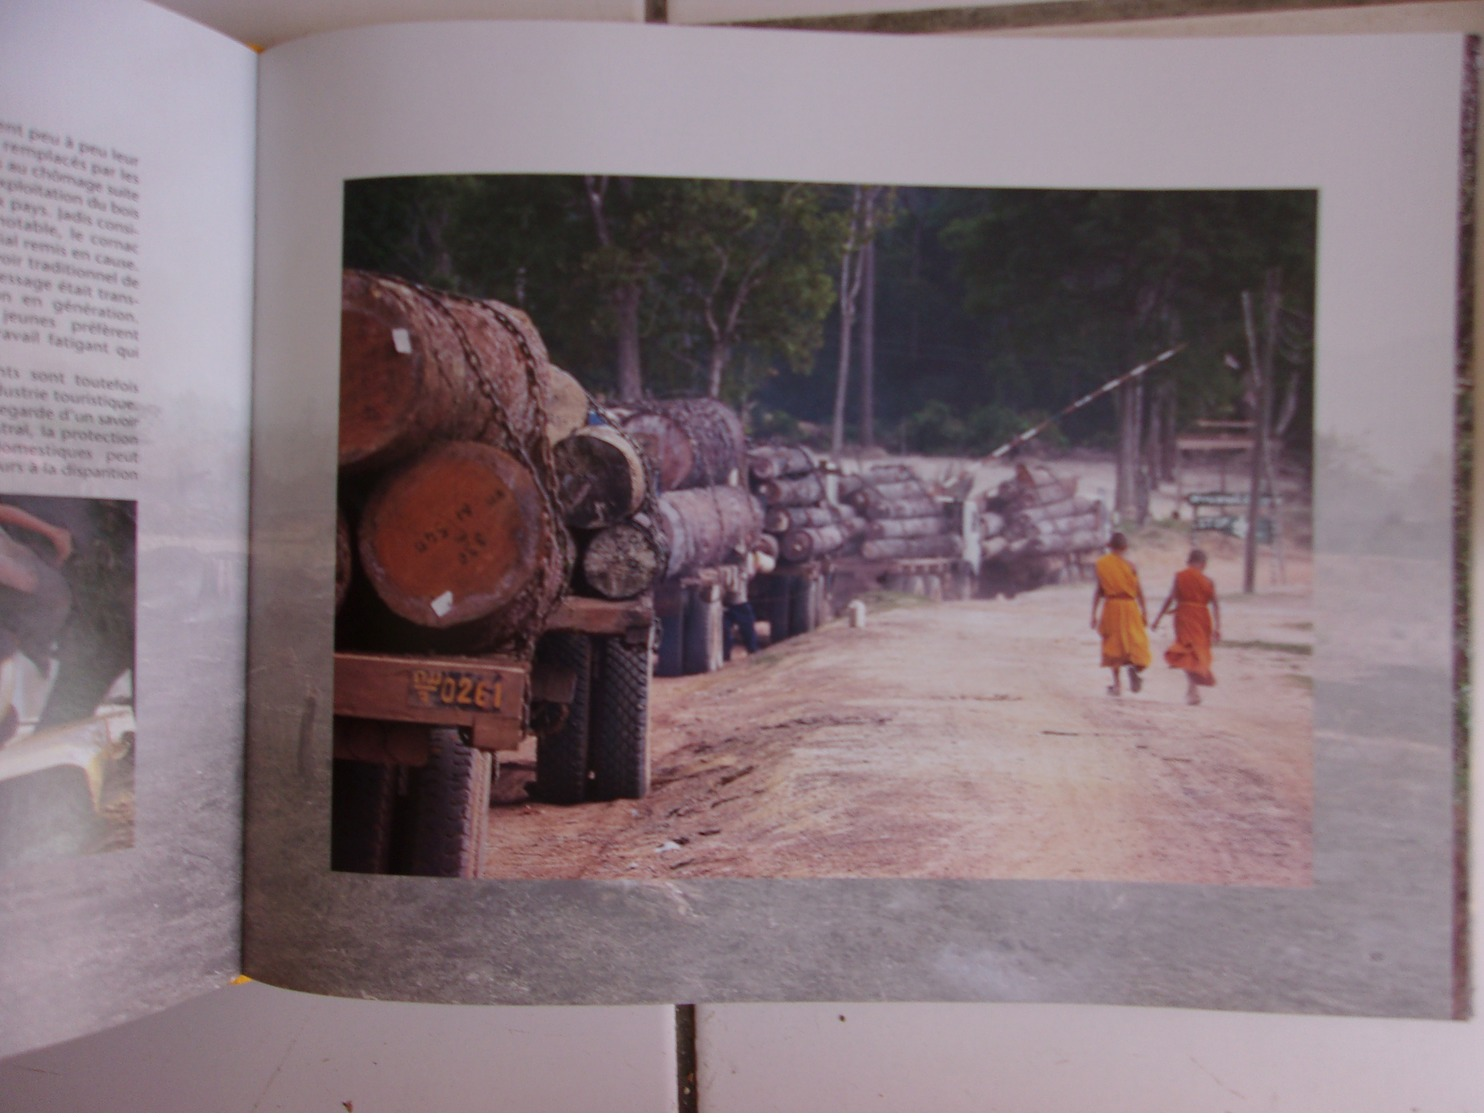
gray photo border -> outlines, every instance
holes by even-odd
[[[1332,361],[1319,369],[1315,494],[1315,887],[1308,889],[1006,881],[452,881],[331,874],[328,870],[329,760],[338,241],[324,231],[345,179],[400,172],[394,158],[357,153],[354,127],[308,176],[295,169],[357,87],[354,75],[308,102],[275,92],[275,70],[290,90],[295,66],[323,65],[353,38],[374,66],[419,44],[451,51],[560,49],[573,74],[601,72],[615,44],[647,55],[623,69],[653,69],[629,123],[615,122],[615,147],[596,142],[585,165],[554,160],[504,169],[558,173],[606,167],[638,173],[694,173],[694,167],[637,167],[616,143],[650,127],[679,88],[662,75],[664,63],[715,67],[808,62],[844,78],[886,58],[931,66],[975,44],[922,51],[815,35],[781,39],[764,32],[675,33],[634,27],[574,36],[544,29],[480,36],[466,28],[398,37],[378,31],[326,36],[265,57],[259,275],[251,598],[245,971],[257,979],[320,993],[453,1003],[572,1004],[756,1001],[1041,1001],[1439,1018],[1456,1014],[1453,579],[1455,300],[1447,295],[1448,336],[1417,346],[1407,321],[1384,343],[1383,366],[1424,370],[1416,390],[1430,401],[1421,435],[1425,457],[1372,461],[1345,433],[1365,426],[1347,415],[1370,389],[1325,372],[1352,360],[1377,366],[1320,327]],[[1202,45],[1203,56],[1281,62],[1289,44]],[[1321,300],[1350,257],[1327,251],[1326,196],[1321,183]],[[1355,66],[1396,52],[1328,42],[1317,53]],[[413,145],[397,159],[424,160],[421,173],[445,173],[468,162]],[[1460,56],[1461,37],[1413,39],[1417,57]],[[803,162],[784,173],[760,164],[746,177],[827,179]],[[1141,44],[1109,61],[1120,68],[1178,48]],[[1450,212],[1443,240],[1454,241],[1443,288],[1456,291],[1457,222]],[[844,160],[835,181],[874,180]],[[592,114],[594,101],[572,101],[572,114]],[[304,375],[306,363],[331,370],[322,378]],[[1083,43],[1062,61],[1088,60]]]

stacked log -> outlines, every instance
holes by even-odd
[[[512,306],[436,292],[393,278],[348,269],[343,276],[339,444],[341,471],[363,471],[388,466],[440,441],[479,441],[510,451],[545,432],[549,397],[547,351],[527,315]]]
[[[874,465],[842,489],[842,498],[863,517],[865,539],[860,546],[860,556],[872,560],[957,558],[962,556],[962,542],[951,530],[941,507],[918,476],[905,464]]]
[[[802,564],[845,550],[864,533],[864,524],[852,509],[842,508],[828,501],[824,480],[815,462],[806,450],[798,447],[756,447],[749,452],[747,460],[753,488],[764,508],[763,527],[776,541],[779,558],[785,563]]]
[[[745,489],[732,486],[714,486],[661,494],[658,503],[658,527],[669,552],[663,575],[668,578],[679,578],[705,568],[725,565],[740,560],[754,544],[762,532],[763,510],[760,502]]]
[[[745,437],[739,416],[719,400],[704,398],[649,402],[627,406],[620,416],[621,428],[641,445],[656,466],[660,492],[738,484],[742,481]]]
[[[343,537],[337,524],[337,602],[356,601],[360,626],[432,649],[479,650],[530,644],[566,587],[573,545],[563,525],[551,438],[573,420],[553,413],[551,383],[564,375],[551,369],[539,334],[526,316],[514,307],[437,292],[385,276],[347,270],[343,276],[340,448]]]
[[[1106,514],[1101,502],[1077,495],[1077,479],[1057,476],[1046,467],[1021,465],[1013,478],[1001,484],[986,500],[982,518],[982,557],[989,566],[989,578],[1021,589],[1060,579],[1069,572],[1079,572],[1088,555],[1102,549],[1107,531]]]

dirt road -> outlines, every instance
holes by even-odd
[[[1198,708],[1184,705],[1184,677],[1156,660],[1142,694],[1110,698],[1089,619],[1090,585],[1052,586],[1008,600],[930,604],[914,599],[883,599],[858,630],[840,620],[708,676],[656,680],[653,708],[654,791],[647,800],[558,807],[527,802],[522,789],[532,774],[530,757],[502,763],[486,858],[486,876],[503,878],[872,877],[1103,880],[1305,886],[1311,878],[1312,765],[1309,596],[1303,583],[1246,597],[1228,593],[1223,601],[1225,642],[1216,653],[1217,684]],[[1150,609],[1157,610],[1177,561],[1164,554],[1145,566]],[[1218,560],[1211,567],[1220,587],[1241,585],[1234,567]],[[1154,638],[1157,657],[1169,638],[1168,618]]]

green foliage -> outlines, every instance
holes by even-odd
[[[875,416],[879,426],[921,448],[981,453],[1176,341],[1187,350],[1151,375],[1150,384],[1174,384],[1178,422],[1243,415],[1243,379],[1227,360],[1248,363],[1240,300],[1273,267],[1281,271],[1284,309],[1277,405],[1280,415],[1293,388],[1289,443],[1307,441],[1312,400],[1312,333],[1317,196],[1313,191],[1110,191],[988,190],[906,187],[891,191],[892,221],[877,233]],[[829,418],[839,350],[836,289],[854,187],[847,185],[614,177],[512,175],[361,180],[346,184],[345,263],[516,305],[535,320],[555,361],[600,394],[616,387],[622,293],[636,300],[644,389],[654,396],[717,393],[738,408],[753,402],[809,420]],[[1115,429],[1112,403],[1100,400],[1039,437],[1043,443],[1107,444]],[[850,417],[861,377],[852,370]]]
[[[949,453],[981,456],[992,452],[1015,436],[1045,420],[1045,413],[1019,413],[999,404],[982,405],[965,414],[941,400],[933,399],[906,419],[905,432],[909,448],[922,453]],[[1037,441],[1042,448],[1060,448],[1066,446],[1066,440],[1053,424],[1039,435]]]

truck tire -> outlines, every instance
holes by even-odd
[[[790,623],[789,589],[792,579],[785,576],[769,575],[767,594],[761,603],[761,619],[767,620],[769,625],[769,645],[780,643],[790,635]]]
[[[407,875],[468,878],[478,877],[488,820],[493,755],[470,747],[457,729],[442,728],[432,730],[427,764],[410,770],[412,784],[404,830],[402,871]]]
[[[388,873],[391,867],[398,770],[397,766],[344,759],[333,760],[332,796],[331,869],[335,871],[366,873]]]
[[[539,735],[537,741],[536,778],[531,790],[532,797],[548,803],[566,805],[583,802],[589,770],[588,752],[591,701],[592,647],[589,637],[583,633],[562,631],[546,633],[539,642],[536,656],[544,662],[575,673],[575,689],[565,715],[556,729]]]
[[[658,639],[658,653],[654,673],[661,677],[676,677],[684,674],[683,642],[684,618],[683,606],[678,611],[658,615],[660,627]]]
[[[691,675],[709,673],[719,669],[723,663],[722,638],[723,606],[719,600],[708,601],[688,590],[686,597],[682,651],[684,674]]]
[[[589,742],[589,757],[592,773],[587,793],[588,800],[639,799],[647,796],[650,784],[648,703],[651,675],[650,640],[632,646],[621,636],[594,637],[594,674],[592,696],[592,729]]]
[[[789,635],[802,635],[812,630],[816,625],[818,605],[818,596],[817,583],[813,577],[802,575],[794,575],[789,580]]]

